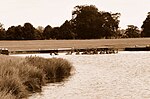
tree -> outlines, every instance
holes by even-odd
[[[97,21],[99,17],[97,16],[99,15],[98,10],[95,6],[91,5],[89,6],[76,6],[75,9],[72,14],[73,18],[72,16],[73,20],[72,18],[72,23],[74,27],[74,31],[77,35],[77,38],[82,39],[88,39],[97,37],[97,33],[96,31],[98,30],[95,30],[99,28],[98,27],[96,23],[100,22],[101,21]]]
[[[23,29],[24,28],[20,25],[17,25],[19,26],[15,27],[15,36],[16,40],[22,40],[23,38],[23,32],[24,34]]]
[[[42,26],[38,26],[37,29],[40,33],[43,33],[44,29]]]
[[[52,39],[60,39],[60,27],[56,27],[52,28],[52,31],[50,33],[51,40]]]
[[[120,17],[120,13],[116,13],[112,14],[108,12],[103,12],[102,14],[103,26],[102,24],[103,30],[103,35],[107,40],[107,38],[111,38],[113,36],[114,38],[117,34],[117,31],[119,27],[120,26],[118,26],[120,21],[117,19]]]
[[[64,24],[60,26],[60,28],[59,39],[75,39],[76,36],[74,32],[73,34],[73,29],[71,23],[71,21],[70,23],[67,19]]]
[[[118,29],[117,33],[116,34],[116,38],[127,38],[126,33],[125,35],[126,30],[124,29]]]
[[[140,35],[140,31],[137,26],[132,25],[128,25],[128,27],[125,32],[127,38],[135,38],[140,37],[141,33]]]
[[[142,27],[141,25],[142,30],[141,35],[143,37],[150,37],[150,13],[149,11],[147,17],[143,23]]]
[[[9,27],[7,31],[6,32],[6,39],[11,40],[29,40],[38,39],[42,39],[42,34],[39,30],[34,28],[30,23],[24,23],[26,24],[22,27],[21,25],[15,26],[13,26]]]
[[[36,33],[35,38],[36,39],[40,40],[44,39],[43,33],[44,29],[42,26],[38,26],[36,30],[35,31],[35,35]]]
[[[102,12],[98,11],[98,10],[94,5],[86,6],[88,5],[85,5],[81,6],[76,6],[75,9],[72,14],[72,18],[71,22],[73,27],[74,25],[74,33],[76,33],[78,38],[81,39],[91,39],[91,38],[95,39],[105,37],[107,38],[113,36],[116,31],[117,31],[118,27],[119,21],[118,19],[120,15],[119,13],[113,14],[112,14],[108,12]]]
[[[26,40],[31,40],[35,39],[36,35],[36,30],[31,23],[25,23],[23,27],[23,33],[24,31],[23,36],[23,38]]]
[[[0,23],[0,40],[4,40],[6,37],[6,32],[4,28],[3,29],[3,24]]]
[[[51,35],[52,27],[49,25],[45,27],[43,33],[44,40],[45,39],[50,39],[51,37]]]
[[[11,26],[11,28],[10,26],[6,32],[6,39],[11,40],[15,39],[15,33],[16,35],[15,26]]]
[[[22,40],[23,38],[22,34],[23,36],[23,30],[22,26],[18,25],[19,26],[13,26],[9,27],[7,31],[6,32],[6,39],[11,40]]]

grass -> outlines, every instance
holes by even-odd
[[[54,82],[63,81],[63,80],[71,75],[70,72],[71,72],[72,66],[68,61],[64,59],[58,58],[47,59],[39,57],[28,57],[24,58],[5,56],[0,56],[0,61],[1,59],[0,66],[0,99],[19,99],[28,97],[29,94],[36,92],[41,92],[41,87],[47,83],[50,82]]]
[[[16,97],[14,95],[13,97],[11,93],[9,93],[5,92],[7,91],[0,91],[0,99],[16,99]]]
[[[71,68],[71,64],[66,60],[61,58],[58,58],[46,59],[39,57],[26,57],[26,59],[27,63],[34,66],[35,67],[36,67],[44,72],[45,75],[46,73],[45,78],[45,79],[49,82],[61,81],[65,78],[69,76],[70,76],[70,72],[72,67]]]
[[[150,44],[150,38],[129,38],[125,39],[104,39],[88,40],[35,40],[19,41],[0,41],[0,48],[9,48],[7,49],[11,51],[22,50],[32,50],[43,49],[47,49],[64,48],[72,47],[77,48],[82,48],[97,47],[112,46],[116,48],[123,48],[131,46],[139,45],[140,46],[145,46]]]

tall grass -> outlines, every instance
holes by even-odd
[[[17,98],[10,93],[8,93],[5,91],[0,91],[0,99],[15,99]]]
[[[70,76],[70,71],[71,73],[72,66],[67,60],[59,58],[55,58],[47,59],[39,57],[29,57],[23,58],[4,56],[0,56],[0,61],[1,59],[0,66],[0,99],[20,99],[28,96],[29,93],[38,92],[40,92],[43,85],[48,82],[53,82],[62,81],[66,78]]]
[[[26,57],[26,59],[27,63],[28,63],[34,66],[35,67],[36,67],[43,71],[45,75],[45,79],[49,82],[54,82],[58,81],[58,82],[63,80],[65,78],[69,76],[70,76],[70,72],[72,67],[70,63],[66,60],[61,58],[56,58],[46,59],[39,57]]]

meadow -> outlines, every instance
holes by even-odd
[[[24,50],[30,50],[45,49],[49,49],[66,48],[70,48],[74,47],[75,48],[83,48],[100,47],[108,47],[108,46],[120,49],[122,49],[126,47],[132,47],[136,45],[141,46],[143,46],[150,45],[150,38],[128,38],[124,39],[104,39],[88,40],[31,40],[21,41],[23,40],[19,41],[0,41],[0,48],[8,48],[9,51]]]
[[[67,60],[60,58],[55,58],[47,59],[39,57],[28,57],[22,58],[18,57],[1,55],[0,58],[1,62],[0,63],[0,99],[19,99],[26,98],[31,94],[36,92],[40,92],[42,91],[41,88],[47,83],[51,83],[63,81],[71,75],[70,73],[72,69],[72,64],[67,61]]]

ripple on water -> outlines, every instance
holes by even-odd
[[[149,69],[150,61],[150,52],[119,52],[118,54],[104,55],[67,55],[69,56],[62,55],[56,56],[59,57],[64,58],[72,62],[75,69],[74,75],[69,78],[68,81],[62,82],[61,83],[49,84],[48,85],[43,87],[41,94],[34,94],[28,99],[122,99],[120,98],[127,99],[149,99],[150,97],[150,67]],[[42,55],[38,55],[48,58],[51,56],[44,54]]]

